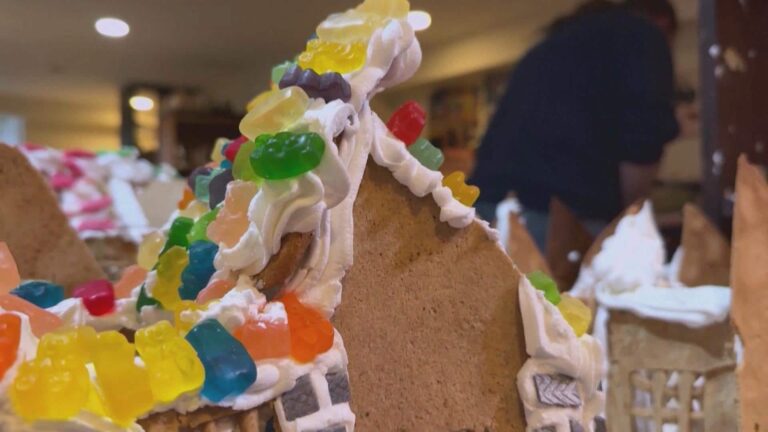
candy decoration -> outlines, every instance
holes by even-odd
[[[189,251],[189,263],[181,274],[182,285],[179,289],[179,294],[182,300],[195,300],[202,289],[206,287],[211,277],[216,270],[214,266],[214,259],[219,249],[216,244],[206,241],[197,241],[190,246]]]
[[[134,346],[126,340],[125,336],[116,331],[106,331],[97,335],[92,351],[93,363],[97,380],[107,414],[114,422],[121,426],[127,426],[134,422],[137,417],[149,411],[154,404],[154,400],[147,370],[136,365],[134,361]]]
[[[131,293],[136,287],[140,286],[147,276],[147,270],[137,265],[131,265],[124,270],[120,279],[114,286],[115,298],[125,298],[130,297]]]
[[[384,17],[401,18],[405,18],[410,10],[410,5],[408,0],[366,0],[355,9],[359,12],[378,15]]]
[[[282,180],[298,176],[312,170],[320,164],[325,150],[325,141],[321,136],[313,132],[301,133],[282,132],[275,135],[263,135],[256,139],[256,147],[250,158],[254,172],[260,177],[271,180]]]
[[[205,307],[198,304],[193,301],[186,300],[182,300],[176,307],[174,311],[174,327],[179,334],[184,335],[188,333],[197,323],[197,317],[194,315],[190,315],[185,312],[203,311]]]
[[[208,241],[207,231],[208,227],[216,218],[220,209],[216,208],[209,211],[200,217],[198,219],[193,226],[188,236],[189,245],[197,241]]]
[[[343,74],[355,71],[361,68],[365,63],[367,51],[367,44],[360,42],[354,42],[349,44],[345,44],[321,40],[322,39],[314,39],[308,41],[304,52],[299,55],[297,64],[304,69],[311,69],[320,74],[324,74],[330,72],[335,72]]]
[[[580,337],[586,333],[592,321],[592,313],[591,309],[578,299],[577,299],[566,294],[560,297],[561,299],[557,306],[566,321],[567,321],[574,331],[577,337]]]
[[[14,295],[8,294],[0,294],[0,307],[8,312],[18,312],[27,315],[30,321],[32,331],[38,338],[49,332],[56,330],[64,324],[58,316],[27,301]]]
[[[172,223],[168,234],[168,238],[161,253],[163,254],[173,247],[187,248],[189,244],[188,236],[194,224],[194,220],[186,217],[177,217]]]
[[[209,205],[211,209],[215,208],[224,200],[227,186],[234,179],[232,170],[228,169],[225,169],[214,177],[209,184]]]
[[[273,67],[271,73],[271,81],[276,84],[281,82],[282,79],[287,70],[296,64],[287,60],[286,62],[280,64]]]
[[[224,151],[224,155],[227,160],[233,163],[238,152],[244,143],[248,141],[247,137],[241,136],[233,140],[225,147]]]
[[[0,380],[2,380],[7,370],[12,367],[16,360],[20,340],[21,324],[21,319],[18,315],[11,313],[2,313],[0,316]]]
[[[13,256],[5,242],[0,242],[0,293],[6,293],[20,284],[21,281],[16,263]]]
[[[450,189],[454,198],[461,203],[469,207],[473,206],[480,194],[480,189],[476,186],[467,185],[465,181],[465,176],[463,172],[457,171],[443,178],[442,184]]]
[[[257,371],[255,364],[241,343],[232,337],[218,321],[210,319],[201,322],[189,331],[186,338],[195,350],[205,369],[205,378],[201,395],[215,403],[229,396],[235,396],[242,393],[256,381]]]
[[[347,103],[351,98],[351,86],[340,73],[332,72],[319,75],[312,69],[303,69],[297,65],[292,65],[285,73],[279,84],[280,89],[296,86],[302,88],[309,97],[317,99],[322,99],[328,102],[339,99]]]
[[[212,168],[205,166],[199,167],[194,169],[187,179],[187,183],[191,191],[195,192],[197,181],[197,177],[202,176],[207,176],[212,172]]]
[[[137,264],[146,270],[150,270],[155,266],[158,257],[166,241],[165,236],[160,232],[152,232],[144,237],[138,248],[137,259]]]
[[[255,141],[248,141],[242,145],[235,158],[235,162],[233,164],[233,177],[238,180],[250,181],[258,183],[262,181],[255,173],[250,163],[250,156],[256,146]]]
[[[426,124],[426,114],[423,108],[415,101],[408,101],[398,108],[389,119],[387,126],[391,133],[400,140],[408,147],[415,142],[421,134]]]
[[[159,301],[154,298],[149,296],[147,293],[145,285],[142,285],[137,300],[136,304],[136,308],[137,312],[141,313],[142,308],[145,306],[158,306],[160,305]]]
[[[200,175],[196,177],[195,190],[195,195],[198,200],[207,204],[209,200],[210,185],[211,181],[222,171],[219,169],[213,169],[209,174],[205,175]]]
[[[214,163],[219,164],[224,160],[224,147],[228,144],[230,140],[226,138],[218,138],[215,143],[211,153],[210,158]]]
[[[41,308],[46,308],[54,306],[64,299],[64,289],[59,285],[44,281],[33,280],[24,282],[16,288],[11,290],[11,294],[15,295],[28,301]]]
[[[234,330],[233,336],[243,344],[252,359],[256,361],[266,359],[288,357],[291,353],[291,339],[284,307],[282,303],[276,302],[267,305],[263,314],[258,314],[254,317],[250,317],[243,325]]]
[[[168,321],[161,321],[151,326],[138,330],[135,335],[135,346],[148,371],[150,384],[154,398],[163,403],[171,402],[184,393],[196,390],[202,386],[204,381],[204,369],[194,349],[187,340],[177,334],[175,330]]]
[[[235,246],[246,231],[249,225],[247,214],[250,204],[258,190],[258,186],[251,182],[237,180],[229,184],[224,203],[215,220],[209,224],[207,233],[210,240],[225,247],[230,248]]]
[[[79,285],[73,292],[73,297],[81,298],[84,305],[90,314],[94,316],[101,316],[111,313],[115,307],[115,295],[113,285],[107,280],[95,280]]]
[[[360,12],[356,10],[350,10],[343,13],[335,14],[331,15],[316,28],[316,32],[321,40],[347,44],[355,42],[367,42],[376,29],[384,25],[384,18],[376,15]]]
[[[187,208],[183,210],[178,212],[178,216],[188,218],[194,220],[198,219],[210,210],[208,204],[202,201],[194,200],[189,204]]]
[[[189,187],[185,187],[183,191],[183,195],[181,199],[177,202],[177,207],[180,211],[186,209],[189,204],[195,199],[195,195]]]
[[[290,332],[291,348],[291,355],[297,362],[306,363],[313,361],[316,356],[329,350],[333,346],[334,331],[330,322],[319,312],[303,305],[298,299],[294,293],[288,293],[280,299],[284,306],[288,317],[288,324]]]
[[[540,271],[535,271],[526,275],[530,283],[538,290],[544,292],[544,295],[547,300],[554,305],[558,305],[561,300],[559,290],[554,280],[544,273]]]
[[[211,283],[203,289],[197,296],[196,303],[200,305],[204,305],[210,302],[221,298],[235,286],[235,283],[229,280],[217,280],[209,282]]]
[[[257,97],[253,102],[253,107],[242,120],[239,127],[241,133],[252,140],[263,134],[274,133],[285,130],[301,118],[309,105],[309,98],[303,90],[297,87],[291,87],[285,89],[266,92]]]
[[[174,310],[181,300],[179,294],[179,288],[181,285],[181,275],[183,271],[187,266],[189,262],[187,251],[183,248],[178,246],[174,246],[161,256],[158,262],[157,269],[157,279],[155,285],[151,288],[153,297],[159,301],[166,310]]]
[[[437,172],[444,161],[444,156],[441,150],[431,144],[431,142],[423,138],[419,138],[412,145],[408,147],[409,152],[423,165],[429,169]]]

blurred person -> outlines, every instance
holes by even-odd
[[[528,52],[513,69],[505,96],[501,100],[477,154],[477,164],[471,182],[479,186],[482,192],[477,208],[482,217],[492,220],[495,205],[513,191],[523,205],[526,225],[539,246],[544,250],[550,198],[556,196],[571,208],[595,236],[630,203],[649,195],[665,145],[677,136],[678,128],[674,108],[674,75],[670,46],[677,29],[676,13],[668,0],[629,0],[623,3],[591,0],[569,15],[557,20],[549,27],[545,38]]]

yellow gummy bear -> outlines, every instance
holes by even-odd
[[[293,86],[280,90],[271,90],[260,94],[248,104],[249,112],[242,120],[239,127],[241,134],[254,141],[259,135],[276,133],[286,129],[302,117],[309,105],[309,98],[303,89]]]
[[[138,248],[137,261],[138,265],[149,271],[153,268],[157,261],[158,256],[166,241],[165,236],[159,232],[152,232],[144,237]]]
[[[211,161],[216,163],[220,163],[224,160],[223,149],[225,145],[229,143],[229,140],[226,138],[218,138],[215,142],[215,144],[210,156]]]
[[[148,372],[143,368],[136,365],[134,361],[135,354],[134,347],[123,335],[116,331],[108,331],[98,334],[93,350],[93,363],[103,402],[109,417],[118,425],[125,426],[135,421],[137,417],[149,411],[154,404]]]
[[[174,311],[174,322],[176,330],[181,334],[185,335],[188,331],[198,323],[189,321],[182,318],[182,313],[186,311],[197,311],[204,310],[207,308],[193,301],[185,300],[179,303]]]
[[[352,72],[359,69],[365,64],[367,52],[367,47],[365,43],[361,42],[356,42],[349,44],[338,43],[319,39],[313,39],[307,42],[306,50],[298,56],[298,65],[304,69],[311,69],[320,74],[335,72],[342,74]]]
[[[205,375],[203,366],[194,349],[187,341],[176,332],[169,322],[162,321],[152,326],[138,330],[135,335],[136,347],[149,372],[151,386],[154,397],[161,402],[170,402],[176,399],[181,394],[198,389],[203,385]]]
[[[350,10],[343,13],[335,14],[331,15],[316,28],[316,32],[320,40],[347,44],[359,41],[368,41],[376,29],[384,25],[385,18],[379,16],[359,12],[355,10]]]
[[[408,0],[366,0],[354,9],[359,12],[377,15],[382,17],[405,18],[410,10],[410,5]]]
[[[168,250],[159,258],[156,271],[157,271],[156,283],[151,288],[151,295],[160,302],[165,309],[169,310],[173,310],[177,307],[181,300],[178,290],[181,285],[181,274],[188,264],[189,260],[186,250],[178,246],[173,246]]]
[[[443,186],[448,187],[452,192],[454,198],[463,204],[469,207],[473,206],[480,194],[480,189],[476,186],[467,185],[465,181],[465,176],[463,172],[457,171],[443,178]]]
[[[20,416],[28,421],[43,420],[65,420],[76,416],[86,405],[92,391],[92,386],[86,364],[90,356],[89,350],[95,338],[95,331],[87,326],[81,328],[45,334],[40,341],[35,359],[20,364],[17,374],[9,390],[9,394],[13,407]]]
[[[195,199],[191,202],[189,204],[185,209],[180,211],[178,215],[182,217],[187,217],[191,219],[196,220],[206,213],[210,211],[209,205]]]
[[[577,337],[584,335],[588,330],[592,320],[592,312],[589,307],[579,300],[573,297],[563,294],[557,306],[565,320],[567,321],[574,331]]]

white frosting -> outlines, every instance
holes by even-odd
[[[237,285],[220,299],[213,302],[204,310],[189,310],[182,312],[180,318],[187,323],[197,323],[209,319],[217,319],[230,333],[245,323],[251,308],[261,309],[266,303],[266,299],[264,295],[253,287],[248,276],[242,275],[239,279]]]
[[[123,328],[136,329],[139,327],[138,316],[136,312],[136,297],[132,297],[116,300],[114,312],[101,316],[94,316],[90,314],[80,298],[69,298],[62,301],[56,305],[46,310],[60,317],[65,324],[72,326],[89,326],[94,327],[97,331],[116,330]]]
[[[517,198],[511,197],[506,198],[497,205],[495,214],[496,218],[496,225],[502,244],[508,243],[510,238],[510,226],[509,221],[510,215],[519,215],[522,211],[522,206]]]

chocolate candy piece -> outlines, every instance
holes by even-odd
[[[351,87],[341,74],[335,72],[331,72],[320,75],[311,69],[303,69],[297,65],[292,65],[285,73],[279,83],[281,89],[288,87],[295,86],[302,88],[309,97],[322,99],[328,102],[339,99],[347,103],[351,98]]]

